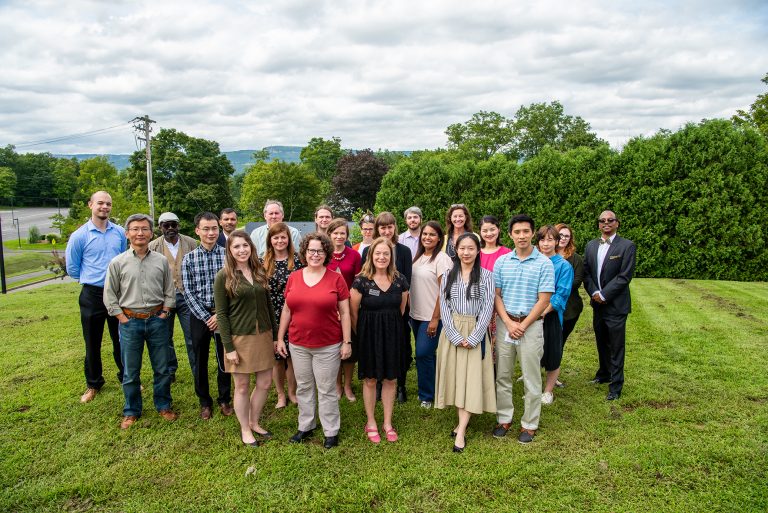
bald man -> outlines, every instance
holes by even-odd
[[[87,222],[70,235],[66,250],[66,267],[68,275],[79,282],[82,286],[79,301],[82,328],[85,344],[84,371],[87,389],[80,399],[83,404],[92,401],[105,382],[102,371],[101,348],[105,321],[107,323],[113,348],[113,358],[118,369],[117,376],[118,382],[122,384],[123,368],[119,339],[117,318],[109,316],[103,301],[104,284],[108,265],[113,258],[126,250],[127,245],[126,234],[122,227],[111,222],[109,218],[112,208],[112,199],[109,193],[97,190],[91,197],[88,204],[92,214]]]

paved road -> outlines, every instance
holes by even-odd
[[[17,240],[20,233],[23,243],[27,239],[29,228],[33,225],[37,227],[42,235],[49,233],[57,233],[56,229],[52,228],[50,217],[59,212],[59,209],[46,207],[25,207],[11,210],[0,210],[0,221],[2,225],[2,241]],[[69,208],[62,208],[60,212],[65,218],[68,214]],[[18,232],[16,222],[18,222]]]

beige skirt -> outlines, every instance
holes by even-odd
[[[232,335],[232,341],[239,356],[239,364],[236,365],[232,363],[225,357],[224,362],[225,371],[229,373],[253,373],[271,369],[274,363],[274,344],[271,331],[266,331],[258,334],[246,335]]]
[[[435,408],[450,406],[462,408],[473,414],[480,414],[484,412],[496,413],[496,395],[492,351],[490,343],[486,339],[484,359],[480,345],[469,349],[455,346],[447,339],[444,328],[440,336],[437,354]],[[474,317],[453,313],[453,324],[466,339],[475,328],[476,322]]]

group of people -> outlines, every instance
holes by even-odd
[[[198,241],[179,233],[179,217],[168,211],[158,219],[161,236],[153,240],[154,220],[143,214],[130,215],[122,228],[108,220],[112,207],[110,194],[101,190],[90,197],[91,219],[71,235],[67,248],[67,271],[83,285],[79,302],[86,349],[85,372],[87,388],[80,401],[91,402],[104,384],[100,350],[105,320],[113,342],[113,354],[125,398],[121,428],[127,429],[142,415],[140,372],[145,342],[153,369],[153,402],[162,419],[176,420],[170,392],[178,364],[173,342],[173,318],[178,315],[203,421],[214,414],[208,374],[211,341],[216,355],[219,412],[224,416],[237,415],[243,444],[255,447],[274,436],[260,421],[273,382],[277,392],[276,408],[298,403],[298,429],[289,441],[299,443],[312,436],[320,421],[326,449],[337,445],[340,423],[339,399],[357,400],[352,386],[355,367],[361,384],[366,420],[363,432],[371,443],[396,442],[399,436],[392,419],[396,401],[407,402],[406,378],[413,359],[411,333],[414,339],[419,402],[423,408],[456,406],[458,421],[452,432],[454,452],[463,452],[471,415],[495,412],[498,423],[491,434],[500,439],[512,428],[515,361],[521,361],[524,406],[517,441],[531,443],[539,426],[541,405],[553,403],[565,343],[584,308],[578,291],[583,284],[591,300],[599,364],[593,383],[610,383],[606,400],[617,400],[622,393],[626,318],[630,310],[629,284],[635,267],[635,245],[617,234],[619,220],[613,211],[604,211],[597,220],[601,236],[587,244],[583,260],[576,252],[573,230],[565,224],[536,227],[533,219],[523,214],[513,216],[505,228],[515,247],[501,245],[502,226],[495,216],[482,217],[475,234],[469,210],[462,203],[449,206],[444,225],[434,220],[423,221],[421,209],[412,206],[403,213],[407,231],[398,234],[396,217],[388,211],[360,218],[361,243],[351,246],[349,224],[324,204],[315,210],[315,231],[304,235],[284,222],[281,202],[269,199],[263,212],[266,223],[249,234],[238,228],[235,210],[199,213],[194,220]],[[383,423],[376,420],[376,402],[382,401]]]

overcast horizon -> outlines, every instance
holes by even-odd
[[[599,136],[617,148],[631,138],[709,118],[729,118],[739,109],[746,109],[767,88],[760,82],[768,70],[768,3],[761,1],[644,2],[539,2],[528,6],[501,2],[406,1],[330,2],[291,0],[277,4],[254,2],[104,2],[80,0],[62,2],[0,0],[0,46],[5,70],[0,79],[0,146],[14,144],[19,152],[130,154],[137,146],[129,120],[146,114],[158,122],[152,128],[173,128],[194,136],[217,141],[223,151],[257,149],[267,146],[304,146],[311,137],[341,137],[343,148],[409,150],[445,147],[445,128],[485,109],[512,118],[519,107],[535,102],[561,101],[567,114],[582,116]],[[25,147],[21,144],[95,131],[100,133]]]

